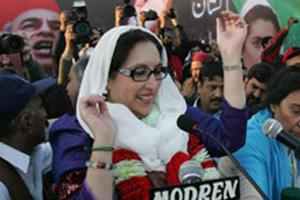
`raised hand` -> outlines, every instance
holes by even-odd
[[[122,20],[124,12],[124,10],[122,6],[121,5],[117,5],[119,6],[116,6],[115,11],[115,26],[119,26],[122,25]]]
[[[224,11],[220,14],[222,14],[223,21],[220,20],[222,19],[217,18],[216,22],[217,36],[217,43],[219,47],[222,56],[223,62],[227,62],[228,60],[228,63],[235,62],[234,64],[236,64],[241,57],[242,49],[247,33],[247,26],[240,16],[230,12]]]
[[[67,26],[69,12],[67,10],[63,10],[60,14],[60,30],[64,32],[66,30]]]
[[[85,97],[83,97],[80,101],[80,107],[81,117],[90,128],[93,133],[95,137],[95,139],[102,139],[107,140],[102,142],[107,142],[113,144],[115,133],[116,135],[117,129],[117,128],[107,109],[106,104],[103,97],[97,94],[92,94],[92,95]]]
[[[140,23],[139,24],[143,27],[145,27],[145,24],[147,17],[146,18],[146,14],[147,16],[146,11],[141,11],[139,14],[139,21]]]
[[[292,27],[295,23],[298,23],[298,18],[294,17],[289,17],[288,21],[287,19],[286,27],[284,28],[288,29]]]
[[[159,20],[160,28],[164,28],[166,24],[167,18],[167,11],[162,11],[160,15],[159,16]]]

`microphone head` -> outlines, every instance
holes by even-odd
[[[195,123],[193,119],[184,114],[182,115],[180,115],[177,120],[177,126],[181,129],[187,132],[192,132],[194,128],[195,127],[193,127]]]
[[[276,138],[278,134],[282,131],[283,127],[282,126],[277,120],[270,118],[271,119],[267,119],[264,123],[262,130],[268,137],[272,138]]]
[[[179,179],[181,183],[185,184],[196,183],[201,181],[204,175],[204,171],[200,164],[195,161],[191,160],[189,160],[181,164],[179,171]]]

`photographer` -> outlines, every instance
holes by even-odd
[[[31,51],[28,39],[25,33],[21,32],[17,34],[1,33],[0,38],[0,68],[10,68],[14,70],[17,74],[31,81],[35,81],[43,78],[47,75],[43,68],[41,67],[39,63],[32,58]]]
[[[116,6],[115,11],[115,26],[127,25],[129,24],[133,25],[137,25],[136,16],[136,11],[132,4],[131,5],[130,0],[124,0],[124,5],[120,5]]]
[[[65,43],[66,43],[64,51],[61,56],[59,63],[57,81],[57,83],[62,85],[66,85],[68,80],[68,74],[73,62],[72,63],[73,57],[74,45],[75,35],[73,32],[72,26],[70,25],[68,25],[65,32],[64,37],[65,35]]]
[[[184,58],[185,58],[190,48],[190,43],[188,38],[185,32],[183,27],[178,23],[178,17],[174,9],[170,9],[170,11],[169,12],[165,11],[162,12],[159,18],[159,24],[157,32],[157,34],[163,43],[166,48],[168,56],[168,60],[173,70],[175,71],[177,79],[178,80],[182,83],[184,78],[182,69],[183,65]],[[171,31],[167,26],[168,19],[170,19],[171,23],[172,23],[173,29],[171,27]],[[173,40],[173,30],[175,35],[175,40]]]
[[[146,21],[150,21],[157,20],[159,18],[156,12],[156,11],[150,9],[149,11],[141,11],[139,14],[139,24],[141,27],[145,27],[145,25]]]
[[[94,38],[96,34],[98,39],[100,36],[100,32],[96,29],[91,27],[91,26],[87,19],[88,14],[85,1],[81,0],[76,0],[78,1],[74,1],[70,11],[65,11],[61,12],[60,17],[61,26],[60,27],[60,32],[58,35],[57,40],[54,45],[52,51],[52,55],[57,66],[59,65],[60,61],[60,56],[64,53],[66,46],[66,42],[65,37],[67,27],[70,25],[75,38],[72,39],[72,57],[77,61],[79,57],[79,52],[82,48],[86,47],[86,44],[92,45],[92,42],[94,45]],[[54,76],[58,76],[58,70],[56,68]]]

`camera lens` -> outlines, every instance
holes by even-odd
[[[85,36],[90,34],[91,30],[90,24],[86,21],[80,21],[76,22],[73,26],[73,29],[74,33],[80,36]]]

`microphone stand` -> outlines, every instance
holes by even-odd
[[[240,164],[237,160],[231,153],[216,137],[211,134],[206,133],[205,131],[201,131],[201,130],[195,127],[194,130],[195,131],[202,133],[203,133],[207,136],[215,141],[225,152],[228,156],[229,158],[233,163],[240,171],[246,178],[255,189],[260,195],[264,200],[269,200],[269,199],[253,179]]]

